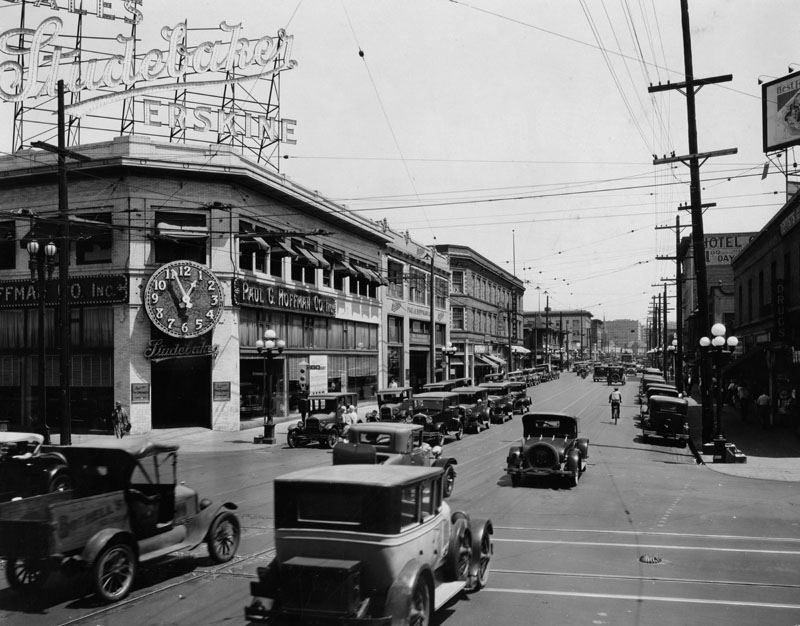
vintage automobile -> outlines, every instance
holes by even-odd
[[[397,387],[378,390],[376,394],[376,399],[378,406],[377,414],[367,420],[369,421],[407,421],[413,414],[412,410],[413,406],[413,389],[410,387]]]
[[[461,417],[459,405],[459,397],[457,393],[449,392],[428,392],[414,395],[414,414],[412,418],[413,423],[424,426],[424,437],[426,441],[431,441],[440,446],[444,444],[446,437],[451,436],[460,441],[464,431],[465,424]]]
[[[366,472],[354,465],[307,468],[275,479],[275,558],[266,566],[257,568],[258,580],[250,583],[252,601],[245,609],[245,618],[257,623],[363,624],[378,625],[430,625],[433,613],[465,591],[476,591],[487,585],[491,556],[493,527],[490,520],[473,519],[464,511],[453,511],[442,496],[443,469],[438,467],[378,466]]]
[[[34,433],[0,432],[0,502],[65,490],[72,488],[72,478],[65,459],[62,454],[52,449],[42,450],[44,436]]]
[[[512,446],[508,452],[506,473],[511,477],[512,485],[518,486],[524,477],[553,476],[566,478],[572,486],[577,486],[580,476],[587,466],[589,439],[579,437],[579,418],[559,413],[531,412],[522,416],[523,428],[523,437],[520,445]]]
[[[640,415],[645,415],[649,410],[649,398],[655,395],[659,395],[676,398],[682,398],[683,394],[677,390],[677,388],[673,386],[665,384],[661,384],[657,385],[649,385],[646,391],[645,395],[640,403]]]
[[[667,385],[666,380],[660,376],[648,375],[641,378],[639,389],[639,401],[643,402],[646,396],[647,389],[652,386],[662,386]]]
[[[492,423],[503,423],[512,418],[514,411],[515,400],[511,387],[513,383],[509,381],[500,382],[482,383],[479,386],[488,390],[493,409],[491,417]]]
[[[327,448],[332,448],[339,440],[343,426],[337,422],[336,416],[339,408],[351,405],[357,408],[358,398],[356,392],[337,392],[333,393],[313,394],[308,397],[308,413],[304,421],[302,419],[288,429],[287,436],[287,443],[289,447],[293,448],[313,442]]]
[[[423,441],[423,426],[415,424],[391,423],[354,424],[349,430],[347,442],[339,442],[333,449],[333,464],[374,464],[431,466],[444,468],[444,480],[443,491],[444,497],[449,497],[454,487],[456,471],[454,466],[458,463],[455,459],[441,457],[442,449],[438,446],[432,447]]]
[[[11,588],[22,592],[41,588],[52,570],[60,568],[67,572],[88,570],[95,594],[102,602],[115,602],[124,599],[132,589],[139,564],[171,553],[187,551],[205,542],[211,559],[218,563],[229,561],[234,555],[240,542],[240,524],[234,512],[236,505],[230,502],[214,505],[177,480],[177,446],[140,442],[123,443],[113,439],[114,446],[100,447],[70,446],[62,449],[74,480],[74,489],[47,494],[0,504],[0,555],[5,556],[7,580]]]
[[[527,386],[524,382],[518,381],[510,381],[509,387],[513,401],[513,412],[525,413],[529,408],[533,400],[527,394]]]
[[[483,379],[483,383],[496,382],[500,382],[505,380],[505,373],[492,373],[484,376]]]
[[[593,382],[601,381],[606,383],[608,375],[607,365],[594,365],[592,378]]]
[[[465,430],[477,433],[489,428],[492,420],[493,404],[489,397],[489,393],[488,389],[478,386],[465,386],[455,388],[451,391],[458,394],[459,398],[459,406],[464,424]]]
[[[624,366],[618,365],[611,365],[607,367],[607,383],[610,385],[614,384],[617,385],[626,385],[626,375]]]
[[[473,379],[469,378],[456,378],[424,384],[422,388],[424,392],[441,392],[450,391],[456,387],[471,385]]]
[[[652,437],[660,437],[666,439],[673,439],[685,445],[689,439],[689,427],[687,422],[688,402],[685,398],[676,398],[663,395],[654,395],[649,398],[649,410],[642,418],[641,422],[642,432],[642,440],[646,442]]]

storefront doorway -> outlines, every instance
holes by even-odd
[[[211,399],[212,359],[208,356],[170,359],[151,363],[152,381],[152,428],[172,428],[192,426],[211,428]]]

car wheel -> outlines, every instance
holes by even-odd
[[[73,488],[71,476],[65,472],[62,472],[51,478],[48,489],[49,493],[66,491]]]
[[[20,557],[13,555],[8,555],[6,562],[6,576],[10,587],[16,591],[33,590],[40,589],[45,583],[49,577],[50,569],[47,559]]]
[[[105,548],[96,559],[92,568],[92,583],[96,594],[104,602],[110,603],[124,599],[133,587],[133,583],[136,572],[136,558],[131,547],[125,543],[113,543]]]
[[[452,527],[448,551],[445,563],[445,573],[447,580],[454,581],[463,581],[467,579],[471,558],[471,535],[469,530],[467,521],[463,518],[458,518]]]
[[[480,553],[475,583],[473,591],[477,591],[485,587],[488,581],[489,573],[489,564],[491,559],[492,553],[491,538],[489,533],[484,531],[480,547]]]
[[[287,443],[290,448],[294,448],[298,447],[298,439],[296,431],[293,430],[288,432],[287,437]]]
[[[334,447],[338,443],[339,437],[338,431],[335,429],[331,429],[326,435],[322,442],[322,447],[330,449]]]
[[[445,498],[449,497],[453,492],[456,475],[454,468],[453,469],[452,465],[446,468],[444,474],[444,494],[443,494]]]
[[[235,515],[229,512],[225,512],[218,516],[213,522],[208,532],[206,542],[210,558],[216,563],[223,563],[231,560],[237,551],[240,541],[241,532],[239,522]]]
[[[410,626],[429,626],[431,615],[431,594],[429,586],[421,576],[416,580],[411,596],[407,624]]]

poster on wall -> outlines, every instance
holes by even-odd
[[[324,393],[328,392],[328,356],[316,354],[309,356],[308,378],[309,380],[309,395]]]

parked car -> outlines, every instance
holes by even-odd
[[[53,449],[42,450],[44,436],[33,433],[0,432],[0,502],[65,490],[72,488],[72,478],[64,456]]]
[[[649,398],[655,395],[659,395],[676,398],[682,398],[683,394],[678,391],[676,387],[664,384],[666,385],[652,385],[648,386],[644,397],[640,403],[640,416],[647,414],[649,410]]]
[[[450,391],[456,387],[471,385],[473,380],[470,378],[456,378],[452,379],[429,383],[423,385],[423,392],[439,392]]]
[[[413,388],[409,387],[398,387],[379,390],[376,394],[376,399],[378,406],[377,414],[373,416],[372,421],[376,420],[385,421],[406,421],[411,418],[413,406]]]
[[[464,511],[453,511],[442,496],[444,469],[436,467],[377,466],[366,472],[354,465],[308,468],[275,479],[275,558],[265,567],[256,568],[258,580],[250,583],[252,601],[245,609],[245,617],[252,622],[277,623],[430,625],[434,611],[465,591],[477,591],[487,584],[492,549],[491,536],[493,532],[492,521],[473,519]]]
[[[670,397],[663,395],[654,395],[649,398],[649,409],[646,415],[642,417],[641,423],[642,429],[642,440],[646,442],[652,437],[660,437],[666,439],[673,439],[684,444],[689,441],[689,429],[687,421],[688,403],[687,399]]]
[[[132,589],[139,564],[170,553],[189,550],[205,542],[211,559],[218,563],[229,561],[234,555],[240,542],[240,524],[234,512],[236,505],[227,501],[215,506],[207,499],[201,500],[196,492],[177,480],[177,446],[141,442],[124,446],[122,442],[112,447],[66,447],[62,449],[74,481],[73,489],[0,504],[0,555],[5,556],[7,581],[14,590],[33,590],[42,586],[53,568],[73,572],[77,569],[88,569],[95,594],[102,602],[115,602],[124,599]]]
[[[358,398],[355,392],[339,392],[309,395],[308,400],[308,412],[305,421],[301,420],[289,429],[287,435],[287,444],[292,448],[311,443],[316,443],[324,447],[331,448],[338,442],[343,426],[336,420],[337,412],[340,407],[357,406]]]
[[[443,489],[444,497],[449,497],[454,487],[457,461],[452,458],[442,457],[442,448],[438,446],[432,447],[423,441],[423,426],[415,424],[389,423],[355,424],[349,428],[347,442],[339,442],[333,449],[333,464],[373,464],[431,466],[444,468],[444,480]]]
[[[514,410],[514,399],[511,388],[512,383],[509,381],[502,382],[482,383],[480,386],[488,390],[493,409],[492,414],[492,423],[503,423],[512,417]]]
[[[435,445],[443,445],[447,437],[451,436],[458,440],[462,437],[465,425],[461,417],[459,405],[459,397],[457,393],[449,392],[425,392],[414,396],[414,408],[413,423],[422,425],[424,429],[424,438],[435,443]]]
[[[523,437],[521,445],[512,446],[508,452],[506,473],[511,477],[512,485],[518,486],[523,478],[534,476],[553,476],[566,478],[572,486],[577,486],[581,475],[587,466],[589,439],[579,437],[579,418],[559,413],[532,412],[522,416],[523,430]]]
[[[485,387],[475,386],[456,387],[451,391],[458,394],[460,400],[458,400],[462,418],[464,423],[465,430],[477,433],[489,428],[492,420],[493,404],[489,397],[489,391]]]
[[[513,381],[509,383],[509,390],[510,390],[513,402],[512,408],[514,412],[525,413],[529,408],[532,403],[532,399],[527,395],[527,385],[521,381]]]
[[[505,374],[501,373],[493,373],[483,376],[483,383],[494,382],[500,382],[505,380]]]

